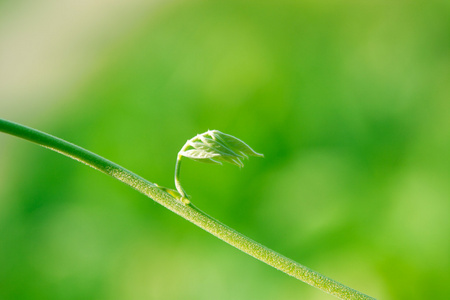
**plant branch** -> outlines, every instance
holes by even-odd
[[[72,158],[111,176],[123,182],[182,217],[215,236],[240,250],[277,269],[323,291],[342,299],[375,299],[333,280],[298,263],[254,241],[211,217],[193,205],[181,202],[156,184],[150,182],[128,170],[98,155],[78,146],[43,132],[0,118],[0,131],[18,137],[22,138]]]

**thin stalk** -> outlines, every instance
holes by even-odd
[[[181,185],[179,178],[180,174],[181,162],[182,155],[178,154],[175,168],[175,176],[174,180],[175,182],[175,186],[177,190],[181,196],[181,199],[188,199],[188,196],[185,191]],[[180,152],[183,151],[186,146],[184,146],[180,151]]]
[[[342,299],[375,299],[360,292],[346,286],[306,267],[256,242],[224,224],[211,217],[193,205],[184,203],[178,200],[156,184],[152,183],[128,170],[98,155],[78,146],[43,132],[0,118],[0,131],[18,137],[25,139],[79,161],[93,168],[109,175],[123,182],[177,214],[215,236],[240,250],[277,269],[325,292]],[[179,162],[177,166],[179,171]]]
[[[184,190],[181,185],[179,178],[180,173],[181,161],[181,156],[179,155],[177,155],[177,159],[175,169],[175,185],[178,192],[180,193],[181,197],[186,197],[186,194]]]

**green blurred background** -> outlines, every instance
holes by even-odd
[[[448,1],[377,1],[373,3],[354,1],[116,1],[0,0],[0,116],[56,135],[102,155],[160,185],[172,187],[176,155],[186,139],[212,128],[240,137],[266,158],[249,160],[242,170],[230,165],[218,166],[185,161],[181,174],[183,184],[197,206],[239,231],[297,261],[365,293],[380,299],[446,299],[450,293],[450,5]],[[257,261],[222,242],[113,179],[62,156],[13,137],[0,134],[0,299],[334,299]]]

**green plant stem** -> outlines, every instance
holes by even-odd
[[[181,185],[179,178],[180,176],[181,160],[182,156],[179,154],[178,153],[175,169],[175,176],[174,180],[175,182],[175,186],[177,190],[181,196],[182,199],[187,199],[188,197],[188,196]]]
[[[244,252],[277,269],[323,291],[342,299],[375,299],[333,280],[302,265],[254,241],[211,217],[191,204],[186,205],[166,192],[156,184],[152,183],[124,168],[100,156],[71,143],[45,133],[4,119],[0,119],[0,132],[7,133],[30,141],[79,161],[119,180],[132,187],[180,216],[191,222],[222,240]]]

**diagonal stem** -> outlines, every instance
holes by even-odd
[[[0,131],[18,137],[25,139],[79,161],[121,181],[135,189],[182,217],[222,240],[242,251],[275,268],[306,283],[341,299],[375,299],[333,280],[298,263],[258,243],[211,217],[190,203],[186,205],[166,192],[156,184],[150,182],[128,170],[96,154],[71,143],[48,134],[4,119],[0,119]],[[179,172],[179,163],[176,164]]]

